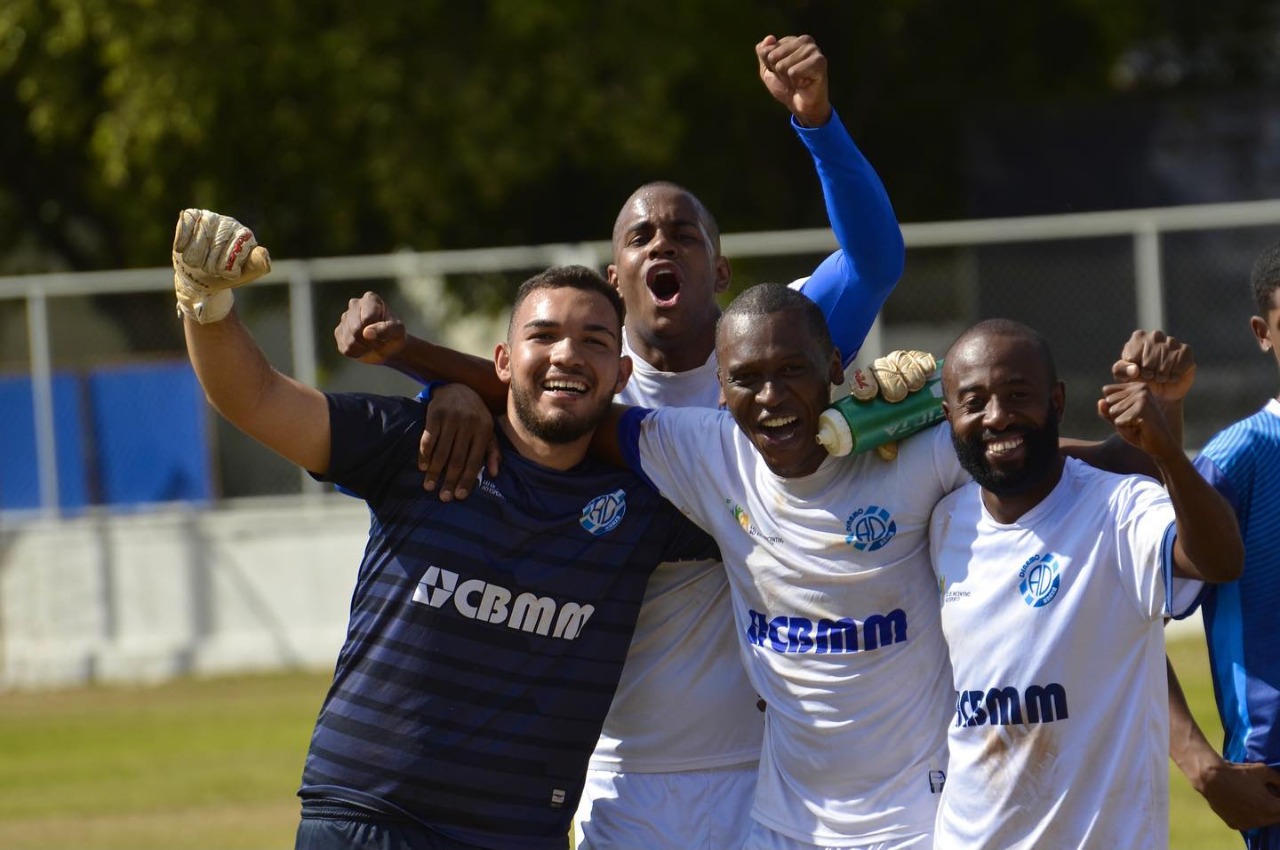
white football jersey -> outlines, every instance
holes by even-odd
[[[727,412],[669,408],[649,413],[640,427],[637,446],[643,469],[663,494],[718,540],[731,585],[736,638],[753,684],[768,703],[754,819],[785,836],[819,845],[858,846],[929,832],[946,770],[946,727],[951,710],[950,674],[940,626],[936,583],[928,561],[927,530],[931,511],[940,498],[969,479],[955,458],[945,424],[902,441],[897,462],[883,462],[874,453],[827,459],[813,475],[789,480],[775,476]]]
[[[1150,478],[1109,474],[1068,458],[1060,483],[1045,500],[1012,524],[997,523],[983,507],[979,487],[972,483],[943,501],[933,516],[930,545],[942,595],[942,625],[950,648],[955,694],[949,730],[950,768],[938,815],[934,846],[942,850],[977,848],[1115,848],[1161,850],[1168,847],[1168,739],[1167,685],[1162,628],[1171,559],[1174,514],[1166,492]]]
[[[650,579],[622,676],[590,765],[593,769],[617,772],[659,773],[747,765],[758,761],[763,733],[763,714],[757,706],[759,698],[739,661],[727,579],[721,562],[661,564]],[[616,401],[645,408],[673,407],[718,408],[720,391],[715,351],[702,366],[682,372],[662,372],[633,351],[623,327],[622,352],[633,360],[633,374]],[[794,280],[788,287],[802,291],[807,277]]]
[[[650,578],[622,676],[590,765],[594,769],[621,772],[656,773],[754,764],[760,756],[764,716],[757,706],[758,698],[739,660],[726,574],[721,562],[661,564]],[[680,373],[660,372],[637,356],[628,345],[624,329],[623,351],[634,359],[633,376],[616,400],[630,405],[716,408],[719,391],[714,353],[704,366]]]

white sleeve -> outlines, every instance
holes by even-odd
[[[723,481],[725,476],[716,470],[715,461],[724,457],[723,441],[726,427],[735,427],[729,414],[722,411],[696,408],[663,408],[654,411],[644,419],[639,432],[638,447],[642,470],[660,493],[704,530],[708,528],[709,493],[708,482]]]
[[[1163,618],[1172,605],[1168,594],[1172,578],[1172,543],[1175,536],[1175,514],[1170,500],[1165,490],[1153,481],[1135,476],[1124,479],[1114,494],[1113,513],[1115,520],[1117,563],[1122,584],[1130,593],[1141,615],[1152,620]]]
[[[971,481],[972,477],[960,464],[953,444],[950,425],[944,421],[930,430],[934,440],[933,448],[934,466],[944,493],[953,492]]]

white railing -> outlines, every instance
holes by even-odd
[[[1132,241],[1132,286],[1138,327],[1165,327],[1167,282],[1162,263],[1162,239],[1174,232],[1280,227],[1280,199],[1253,202],[1018,218],[908,224],[902,227],[908,248],[908,274],[910,278],[912,253],[937,248],[970,248],[1000,244],[1050,242],[1057,240],[1125,237]],[[271,277],[254,286],[288,286],[290,342],[294,375],[304,382],[316,383],[318,344],[313,299],[316,285],[334,281],[401,280],[441,280],[449,275],[500,272],[574,262],[602,268],[610,259],[611,244],[601,241],[455,251],[415,252],[305,260],[277,260]],[[50,331],[49,306],[54,299],[167,291],[172,284],[170,269],[160,268],[0,277],[0,308],[7,301],[25,301],[28,365],[32,379],[40,500],[43,514],[56,515],[59,502],[52,377],[57,358]],[[830,229],[802,230],[725,234],[722,240],[723,253],[736,260],[827,253],[836,246]],[[878,325],[864,350],[880,350],[881,330]],[[1263,231],[1257,239],[1274,242],[1278,232]]]

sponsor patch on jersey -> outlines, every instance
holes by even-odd
[[[587,503],[582,512],[580,523],[584,529],[594,536],[601,536],[615,529],[626,514],[626,495],[624,489],[619,489],[614,492],[596,497]]]
[[[1019,590],[1025,603],[1036,608],[1047,606],[1055,599],[1059,591],[1061,579],[1059,565],[1051,552],[1030,557],[1022,566],[1019,572],[1020,583]]]
[[[467,619],[558,639],[573,640],[581,635],[595,609],[593,605],[508,588],[479,579],[466,578],[456,572],[430,564],[412,595],[412,602],[440,610],[448,606]]]
[[[873,552],[883,548],[896,536],[896,523],[888,510],[875,504],[854,511],[848,518],[845,525],[847,534],[845,542],[858,551]]]
[[[772,543],[778,544],[782,543],[782,537],[767,534],[757,527],[745,509],[731,499],[724,499],[727,509],[737,522],[744,532],[754,537],[758,537]]]

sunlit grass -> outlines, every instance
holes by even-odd
[[[292,847],[298,812],[296,792],[309,734],[329,679],[327,672],[178,681],[155,687],[100,687],[41,693],[0,694],[0,849],[21,850],[253,850]],[[1239,850],[1244,846],[1236,833],[1223,826],[1174,768],[1171,780],[1171,850]],[[1168,648],[1193,709],[1211,741],[1221,740],[1202,640],[1181,637]]]

